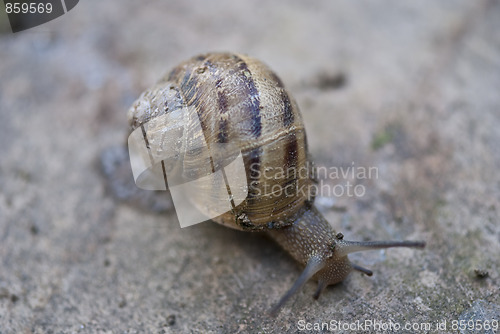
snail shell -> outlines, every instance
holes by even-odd
[[[133,130],[151,119],[187,106],[194,108],[199,119],[205,142],[210,146],[216,144],[230,144],[241,152],[247,173],[248,196],[232,211],[212,219],[216,222],[235,229],[260,231],[280,228],[292,224],[294,218],[313,197],[309,185],[313,181],[310,176],[312,167],[308,160],[306,136],[303,121],[297,105],[278,77],[263,63],[247,56],[225,53],[211,53],[190,59],[178,65],[151,89],[144,92],[129,111],[129,122]],[[207,216],[216,217],[210,210],[210,200],[216,184],[206,184],[206,190],[192,201],[199,209],[207,211]],[[192,174],[202,174],[197,169],[201,166],[205,166],[204,158],[200,152],[184,157],[184,170]],[[293,174],[285,171],[302,171],[303,177],[298,178]]]

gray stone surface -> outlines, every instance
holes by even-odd
[[[4,31],[0,38],[0,333],[272,333],[297,332],[300,319],[311,323],[338,320],[346,324],[370,320],[403,324],[447,322],[448,333],[454,320],[500,320],[500,225],[499,221],[500,201],[500,1],[405,1],[239,2],[219,0],[207,2],[82,1],[66,15],[36,28],[16,34]],[[264,61],[278,73],[295,96],[304,114],[311,152],[319,166],[377,166],[379,178],[365,181],[366,196],[321,199],[321,209],[334,227],[351,239],[425,239],[429,244],[424,251],[406,249],[354,254],[353,260],[375,271],[372,278],[353,273],[344,283],[327,289],[317,302],[311,299],[316,285],[310,283],[288,303],[275,320],[265,314],[299,275],[300,268],[272,242],[257,234],[242,233],[207,223],[180,230],[174,213],[147,212],[114,199],[106,189],[98,158],[107,147],[125,144],[127,109],[134,99],[171,67],[185,58],[211,50],[246,52]]]

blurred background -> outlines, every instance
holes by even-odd
[[[298,332],[300,322],[365,321],[432,323],[447,321],[448,329],[455,320],[500,321],[500,223],[500,131],[500,2],[496,0],[464,1],[286,1],[83,1],[62,17],[17,34],[11,32],[4,10],[0,9],[0,333],[93,332],[140,333],[144,332],[271,333]],[[139,94],[182,60],[207,51],[229,51],[249,54],[265,62],[279,75],[300,106],[307,129],[310,153],[319,166],[377,166],[379,178],[362,181],[367,194],[357,198],[345,196],[319,199],[320,209],[335,229],[351,240],[401,239],[427,240],[427,248],[422,251],[401,249],[353,255],[354,262],[375,271],[372,278],[353,273],[345,282],[327,289],[317,302],[311,298],[316,286],[309,282],[285,307],[275,320],[265,313],[291,285],[301,270],[285,252],[261,235],[233,231],[209,222],[181,230],[174,212],[161,213],[138,208],[116,199],[107,189],[99,158],[108,147],[124,146],[128,131],[126,111]]]

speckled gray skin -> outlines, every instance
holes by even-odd
[[[400,241],[360,242],[344,241],[342,233],[336,234],[329,223],[322,216],[315,207],[311,206],[305,209],[302,215],[297,218],[292,226],[277,230],[271,230],[267,233],[301,264],[306,267],[293,286],[272,309],[271,313],[275,314],[291,296],[311,278],[318,281],[318,286],[313,298],[317,299],[326,286],[336,284],[344,280],[352,270],[357,270],[371,276],[372,272],[349,261],[347,254],[354,252],[381,248],[402,247],[414,247],[421,248],[425,247],[425,242],[417,241]]]

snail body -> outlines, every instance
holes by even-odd
[[[193,108],[202,130],[196,135],[203,139],[209,147],[222,144],[229,147],[227,154],[232,157],[240,151],[245,169],[249,195],[231,210],[221,215],[211,214],[211,193],[216,191],[216,185],[208,182],[192,201],[195,206],[204,211],[218,223],[237,230],[266,232],[305,268],[293,286],[271,311],[277,312],[285,302],[311,278],[318,281],[318,289],[313,297],[318,298],[325,287],[342,281],[353,269],[371,275],[371,271],[350,263],[346,254],[356,251],[392,247],[424,247],[424,242],[403,241],[385,242],[352,242],[343,240],[342,234],[336,234],[330,225],[314,207],[314,194],[310,185],[314,183],[312,163],[308,155],[306,134],[299,108],[276,74],[260,61],[244,55],[225,53],[208,53],[190,59],[178,65],[152,88],[145,91],[129,110],[128,117],[132,132],[151,120],[163,115]],[[207,165],[216,168],[212,160],[195,150],[186,152],[182,158],[184,173],[202,176]],[[165,124],[165,131],[169,131],[169,124]],[[302,171],[297,174],[289,171]]]

